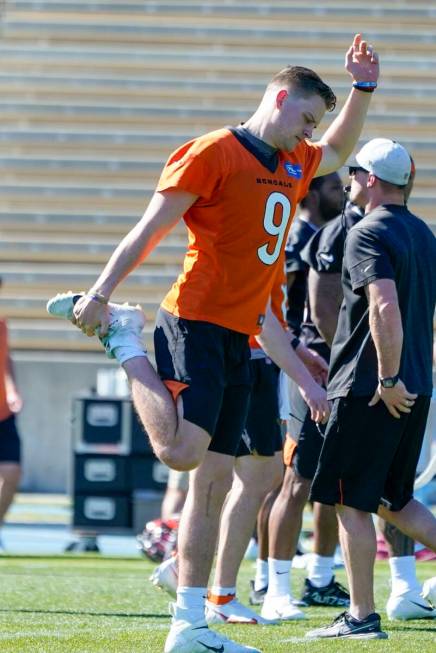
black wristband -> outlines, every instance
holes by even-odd
[[[294,351],[296,350],[300,343],[300,340],[296,335],[291,341],[290,343],[292,348],[294,349]]]

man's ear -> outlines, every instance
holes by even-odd
[[[368,176],[367,182],[367,186],[368,188],[372,188],[375,185],[377,177],[371,173],[369,173]]]
[[[284,102],[288,96],[288,92],[284,89],[282,89],[277,93],[276,100],[276,107],[280,110]]]

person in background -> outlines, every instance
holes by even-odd
[[[342,285],[344,297],[332,346],[327,395],[333,403],[319,462],[311,491],[311,499],[336,507],[341,542],[350,589],[350,608],[335,619],[331,625],[308,632],[308,638],[339,638],[378,639],[388,637],[381,629],[380,616],[374,611],[373,576],[376,547],[376,536],[371,513],[376,513],[387,522],[436,551],[436,519],[413,495],[415,473],[425,431],[432,391],[433,318],[436,299],[436,239],[424,221],[412,214],[405,204],[405,191],[411,175],[411,159],[404,147],[392,140],[379,138],[368,142],[356,155],[357,164],[366,172],[367,203],[365,216],[347,233],[342,271]]]
[[[12,502],[20,481],[21,471],[20,461],[21,457],[20,439],[17,430],[15,416],[20,412],[23,402],[17,386],[12,359],[9,352],[7,322],[0,317],[0,550],[4,549],[1,534],[1,529],[6,514]],[[3,282],[0,277],[0,289]]]

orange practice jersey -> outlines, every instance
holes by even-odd
[[[238,140],[229,129],[222,129],[205,135],[182,146],[171,155],[162,173],[157,190],[179,189],[199,195],[197,200],[184,216],[189,238],[188,250],[184,262],[184,269],[162,303],[164,309],[183,318],[210,322],[247,334],[256,334],[260,332],[268,299],[271,293],[276,271],[297,204],[306,194],[311,180],[318,167],[322,153],[321,147],[302,141],[292,153],[279,152],[277,169],[272,173],[248,150]]]
[[[271,295],[271,310],[281,323],[285,330],[287,327],[286,317],[287,303],[287,283],[286,276],[284,251],[280,259],[280,263],[277,268],[272,290]],[[249,339],[250,348],[255,349],[262,348],[255,338],[252,334]]]
[[[6,398],[6,379],[8,356],[9,356],[8,349],[7,329],[6,322],[0,318],[0,421],[7,419],[11,414]]]

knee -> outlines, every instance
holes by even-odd
[[[13,487],[17,487],[21,478],[21,467],[17,464],[6,464],[1,466],[0,471],[0,478],[4,484]]]
[[[180,449],[168,448],[161,448],[157,453],[159,459],[171,469],[182,472],[188,472],[197,468],[202,461],[202,457],[196,452],[186,452]]]

